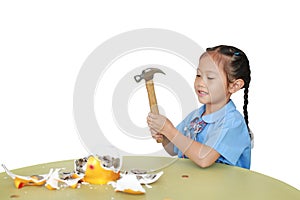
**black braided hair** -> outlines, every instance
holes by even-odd
[[[250,68],[249,61],[245,53],[241,50],[235,47],[231,46],[224,45],[221,45],[210,48],[207,48],[206,51],[209,52],[217,52],[223,55],[226,55],[229,59],[227,60],[229,61],[224,63],[224,69],[227,75],[227,78],[230,83],[236,79],[242,79],[244,82],[244,101],[243,112],[245,121],[251,138],[252,140],[252,134],[249,127],[248,112],[247,108],[248,104],[248,99],[249,87],[251,79],[251,72]]]

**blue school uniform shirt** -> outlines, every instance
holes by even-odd
[[[190,113],[176,128],[183,134],[191,138],[216,150],[221,156],[215,162],[222,163],[237,166],[249,169],[250,168],[251,154],[251,145],[249,133],[245,122],[244,118],[238,110],[237,112],[235,105],[231,99],[224,107],[217,111],[208,115],[202,116],[205,111],[205,105],[204,105]],[[174,152],[178,154],[178,157],[185,157],[183,153],[174,145]]]

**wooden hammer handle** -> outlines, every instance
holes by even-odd
[[[148,94],[149,104],[151,112],[151,113],[155,114],[159,114],[159,112],[157,104],[156,95],[155,93],[153,80],[148,80],[150,81],[146,81],[146,86]],[[162,140],[157,140],[157,143],[162,143]]]
[[[159,114],[159,112],[157,104],[156,95],[155,93],[153,80],[150,80],[146,82],[146,86],[148,94],[149,104],[151,112],[151,113],[155,114]]]

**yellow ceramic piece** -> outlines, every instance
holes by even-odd
[[[42,175],[38,175],[26,176],[17,175],[13,173],[10,170],[9,171],[3,163],[2,166],[9,177],[10,176],[14,181],[14,183],[15,187],[19,189],[25,186],[40,186],[45,184],[49,176],[52,174],[53,170],[54,169],[50,169],[49,174]]]
[[[77,183],[69,186],[71,187],[69,188],[76,189],[78,185],[78,184]]]
[[[146,192],[142,191],[137,191],[130,189],[126,189],[122,191],[116,191],[118,192],[122,192],[132,194],[136,194],[136,195],[140,194],[144,194]]]
[[[75,179],[79,180],[74,184],[69,185],[70,188],[76,189],[78,185],[78,181],[79,183],[81,181],[79,179],[83,178],[81,177],[76,174],[72,174],[71,178],[74,179]]]
[[[110,181],[114,181],[120,178],[120,173],[118,172],[114,172],[114,171],[110,169],[106,169],[102,167],[100,160],[94,157],[95,156],[90,156],[87,161],[87,167],[85,172],[84,181],[93,184],[106,184]]]
[[[63,187],[77,188],[78,184],[81,180],[83,177],[76,174],[75,173],[70,175],[70,178],[65,179],[61,179],[59,176],[59,171],[60,173],[61,168],[57,168],[59,169],[55,169],[54,171],[51,175],[47,180],[45,187],[50,190],[58,190]]]
[[[49,184],[45,184],[45,187],[50,190],[56,190],[58,189],[53,187]]]
[[[30,178],[31,178],[30,180],[26,179],[18,178],[20,177],[15,177],[14,181],[15,187],[19,189],[23,187],[24,186],[40,186],[45,184],[46,182],[46,180],[42,181],[38,180],[39,179],[35,176],[31,176]]]
[[[45,184],[45,187],[50,190],[56,190],[59,188],[52,187],[51,184]],[[68,186],[73,189],[76,189],[78,185],[78,183]]]
[[[110,183],[115,189],[115,191],[120,192],[128,193],[133,194],[143,194],[146,192],[144,188],[142,187],[137,178],[136,175],[132,174],[124,174],[121,179],[120,179],[115,182],[110,182]]]

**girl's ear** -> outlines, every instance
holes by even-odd
[[[235,79],[237,80],[233,80],[235,81],[229,84],[229,91],[230,93],[234,93],[241,89],[241,87],[242,89],[244,85],[244,81],[241,79]]]

